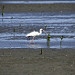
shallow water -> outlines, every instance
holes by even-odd
[[[0,12],[0,48],[75,48],[75,12],[65,12],[59,11],[61,12],[35,12],[19,13],[4,13],[4,15],[3,17]],[[39,36],[34,38],[36,39],[34,40],[35,44],[32,42],[31,43],[29,46],[29,40],[24,36],[28,33],[35,30],[38,31],[39,31],[40,28],[43,28],[48,34],[49,32],[51,37],[49,42],[48,37],[48,35],[44,33],[43,33]],[[65,37],[61,40],[60,36],[61,38],[61,36]],[[47,25],[46,31],[45,29],[45,25]]]

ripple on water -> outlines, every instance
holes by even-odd
[[[61,14],[58,12],[41,12],[43,13],[39,12],[32,12],[34,13],[30,12],[32,13],[4,13],[6,14],[2,17],[0,14],[0,48],[75,48],[75,13],[73,12],[63,12],[63,14]],[[51,37],[49,42],[48,38],[47,40],[48,35],[44,34],[44,33],[41,35],[37,37],[35,37],[35,41],[34,39],[35,45],[32,41],[31,45],[29,45],[29,40],[24,36],[28,33],[34,30],[39,31],[40,28],[43,28],[48,34],[49,32]],[[60,36],[61,38],[61,36],[65,37],[61,40]],[[47,25],[46,31],[45,29],[45,25]],[[13,16],[13,19],[10,18]],[[15,32],[12,30],[15,29]]]

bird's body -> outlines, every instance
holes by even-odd
[[[40,29],[40,32],[34,31],[30,33],[27,34],[26,37],[33,37],[33,38],[32,41],[36,35],[37,36],[38,36],[42,34],[42,31],[46,32],[42,29]],[[30,42],[31,44],[31,39]]]
[[[28,37],[33,36],[31,37],[39,36],[42,32],[42,30],[40,28],[40,32],[34,31],[26,35],[26,37]]]

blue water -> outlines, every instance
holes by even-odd
[[[75,48],[75,12],[27,12],[25,13],[4,13],[4,16],[1,15],[1,12],[0,15],[0,48]],[[29,44],[29,40],[25,37],[27,33],[31,32],[35,30],[39,32],[39,29],[42,28],[48,33],[50,33],[51,39],[50,37],[50,41],[47,39],[48,35],[47,35],[43,32],[40,36],[36,37],[35,38],[34,43],[35,41],[35,45],[32,41],[30,45]],[[61,41],[61,38],[59,37],[64,36],[64,37]],[[45,25],[47,25],[46,31],[45,29]],[[15,32],[12,30],[15,29]]]
[[[33,12],[17,13],[4,13],[4,15],[3,17],[0,12],[0,48],[75,48],[75,12],[65,12],[62,11],[58,12]],[[59,1],[0,1],[0,4],[48,4],[65,3],[75,3],[75,1],[73,0],[63,1],[65,0],[61,1],[57,0]],[[39,32],[39,29],[42,28],[48,33],[50,33],[51,38],[50,39],[49,41],[48,38],[48,34],[43,33],[40,36],[36,37],[35,38],[34,43],[35,41],[35,45],[32,41],[30,45],[29,46],[29,42],[28,38],[25,37],[27,33],[29,33],[35,30]],[[45,29],[45,25],[47,25],[46,31]],[[61,40],[61,36],[65,37]],[[14,31],[15,28],[15,33]]]
[[[75,1],[0,1],[0,4],[49,4],[62,3],[75,3]]]

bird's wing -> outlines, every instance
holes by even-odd
[[[26,37],[30,36],[34,36],[34,37],[39,35],[39,33],[35,31],[32,32],[26,35]]]

